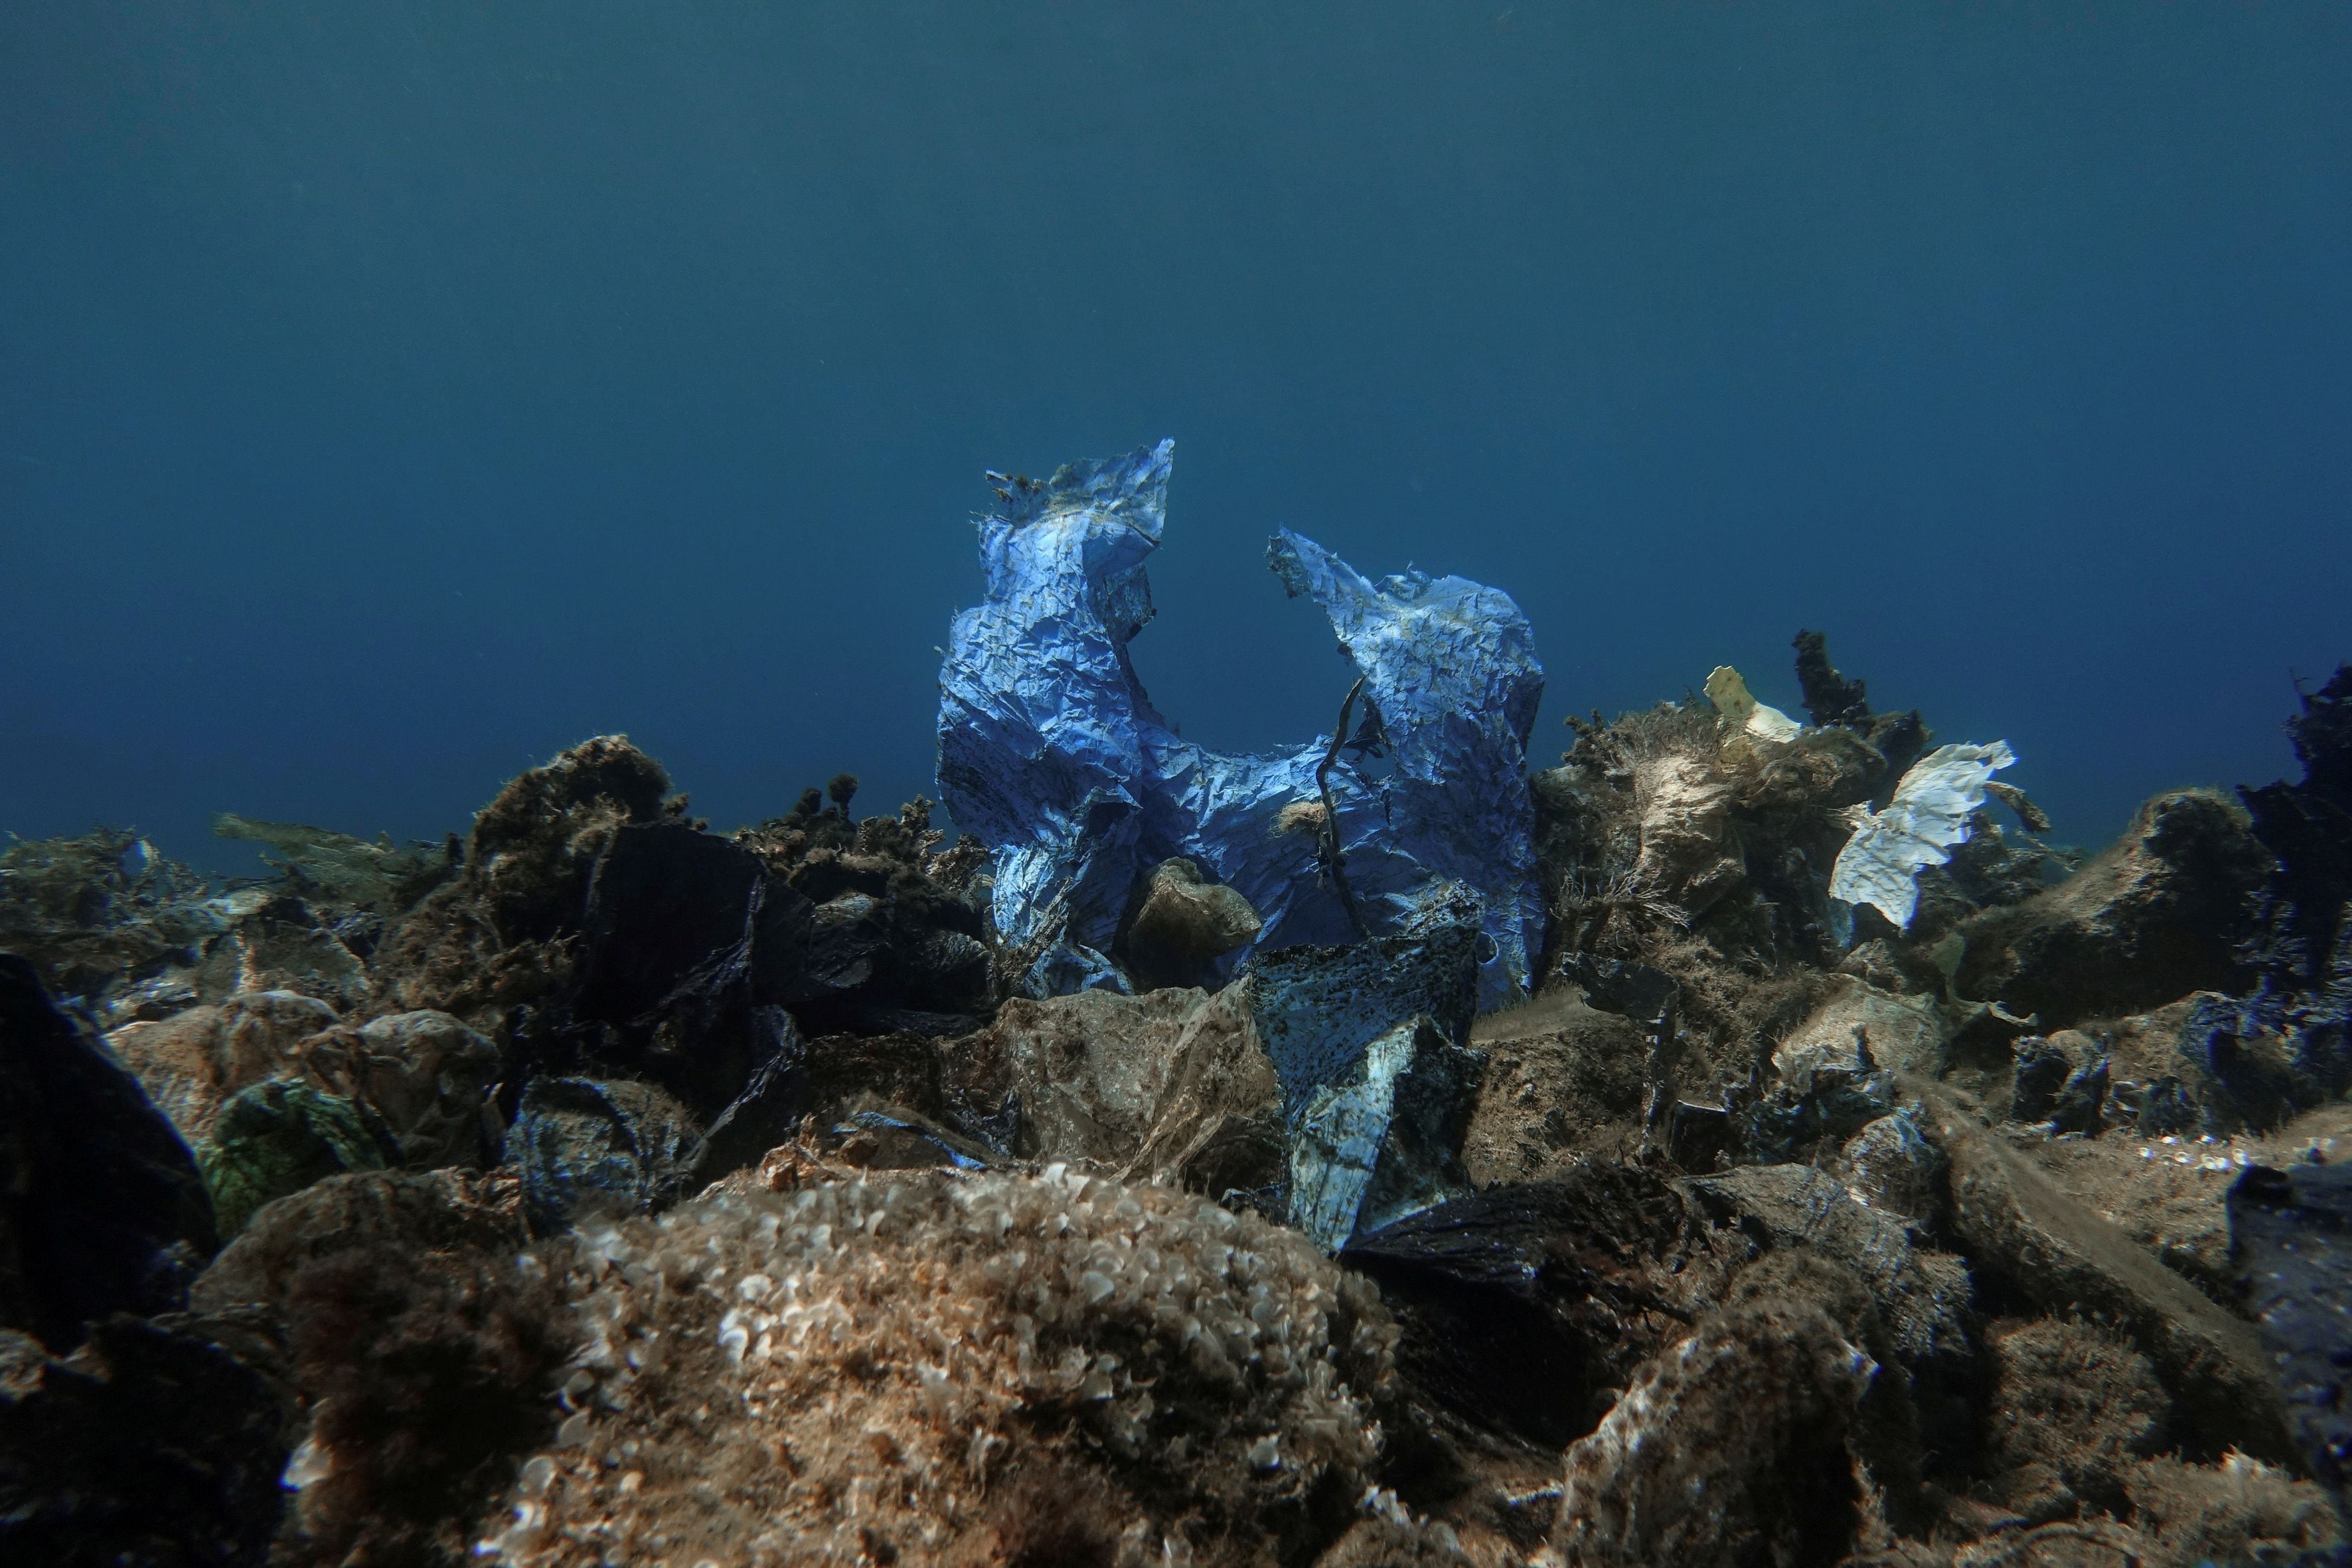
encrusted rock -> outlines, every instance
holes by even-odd
[[[299,1083],[270,1079],[238,1092],[224,1108],[200,1159],[223,1238],[234,1237],[257,1209],[329,1176],[348,1172],[383,1169],[399,1163],[402,1152],[390,1126],[368,1105]]]
[[[1936,1361],[1965,1361],[1971,1352],[1967,1329],[1972,1281],[1959,1258],[1915,1246],[1901,1217],[1879,1213],[1832,1177],[1807,1165],[1750,1166],[1691,1182],[1706,1202],[1746,1223],[1772,1247],[1808,1247],[1853,1271],[1871,1289],[1905,1364],[1917,1367]]]
[[[425,1010],[379,1017],[355,1028],[336,1028],[303,1041],[297,1052],[300,1076],[326,1091],[365,1103],[383,1117],[398,1142],[402,1164],[421,1168],[478,1163],[483,1153],[485,1101],[500,1077],[501,1058],[490,1041],[446,1013]]]
[[[2210,1443],[2231,1444],[2259,1458],[2284,1459],[2291,1455],[2284,1410],[2252,1327],[2221,1309],[2112,1225],[2069,1197],[1996,1140],[1943,1092],[1928,1089],[1923,1095],[1923,1125],[1950,1160],[1954,1228],[1969,1257],[2050,1310],[2096,1313],[2117,1326],[2151,1362],[2196,1427]]]
[[[263,1080],[291,1070],[301,1041],[336,1025],[338,1013],[324,1002],[293,991],[237,991],[216,1005],[197,1005],[162,1020],[135,1022],[112,1030],[106,1039],[119,1058],[136,1074],[152,1100],[166,1113],[192,1146],[208,1141],[223,1107],[233,1095]]]
[[[1645,1364],[1597,1429],[1570,1447],[1556,1546],[1571,1568],[1769,1563],[1788,1567],[1834,1562],[1851,1546],[1859,1520],[1862,1489],[1846,1437],[1877,1367],[1824,1313],[1808,1304],[1748,1306],[1709,1315],[1689,1337]]]
[[[1297,1235],[1175,1190],[1054,1172],[1045,1177],[919,1175],[814,1185],[784,1196],[728,1187],[659,1217],[590,1228],[564,1280],[587,1331],[558,1445],[531,1458],[483,1536],[486,1555],[534,1568],[638,1559],[660,1549],[727,1562],[786,1562],[829,1553],[874,1561],[1008,1561],[1034,1537],[1023,1477],[1068,1472],[1064,1456],[1097,1455],[1051,1500],[1092,1562],[1129,1536],[1150,1560],[1302,1558],[1342,1531],[1380,1447],[1374,1405],[1388,1388],[1393,1329],[1370,1287],[1324,1260]]]
[[[2045,1027],[2158,1006],[2195,989],[2237,990],[2250,975],[2237,948],[2252,932],[2249,899],[2275,864],[2270,851],[2253,836],[2246,811],[2216,791],[2183,790],[2156,796],[2142,806],[2132,826],[2116,844],[2062,884],[2021,903],[1986,910],[1960,926],[1967,946],[1955,983],[1966,996],[2000,1001],[2011,1014],[2037,1016]]]
[[[1263,926],[1258,915],[1241,893],[1231,887],[1208,882],[1194,861],[1178,857],[1160,863],[1148,878],[1144,895],[1115,952],[1138,982],[1146,986],[1213,984],[1210,962],[1255,940]]]

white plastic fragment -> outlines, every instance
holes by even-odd
[[[1834,863],[1828,895],[1848,905],[1870,904],[1906,931],[1916,910],[1916,874],[1921,868],[1948,862],[1951,847],[1969,837],[1969,820],[1984,803],[1987,783],[1993,772],[2013,765],[2017,759],[2004,740],[1986,745],[1954,744],[1940,747],[1916,762],[1906,773],[1885,810],[1865,813]]]

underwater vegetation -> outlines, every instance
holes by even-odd
[[[1762,705],[1736,669],[1644,711],[1574,719],[1556,765],[1529,757],[1542,675],[1525,617],[1502,591],[1447,576],[1369,578],[1294,533],[1272,542],[1274,570],[1325,612],[1354,668],[1331,731],[1270,756],[1224,756],[1180,740],[1133,676],[1172,453],[1167,444],[1034,482],[992,476],[985,603],[960,616],[941,679],[940,789],[964,834],[950,845],[924,799],[862,817],[846,773],[754,826],[717,833],[625,736],[594,736],[512,779],[439,847],[222,816],[219,831],[269,846],[268,876],[216,884],[116,828],[0,851],[0,1560],[105,1564],[2168,1564],[2344,1562],[2345,1181],[2352,1121],[2352,668],[2306,694],[2290,723],[2301,779],[2159,795],[2095,854],[2055,845],[2000,739],[1940,743],[1920,712],[1876,710],[1815,630],[1794,638],[1806,720]]]

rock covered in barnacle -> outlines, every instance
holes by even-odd
[[[1334,1268],[1297,1235],[1173,1189],[1090,1178],[1055,1166],[1041,1176],[924,1174],[818,1185],[783,1195],[731,1186],[663,1215],[585,1229],[567,1287],[577,1302],[584,1341],[557,1446],[529,1460],[502,1515],[486,1525],[485,1552],[506,1562],[553,1567],[642,1554],[766,1563],[824,1554],[918,1563],[1002,1547],[1024,1527],[1004,1511],[1023,1476],[1053,1468],[1066,1451],[1091,1451],[1110,1478],[1099,1508],[1110,1536],[1139,1533],[1180,1560],[1196,1541],[1276,1550],[1331,1527],[1322,1511],[1362,1492],[1381,1440],[1372,1405],[1388,1389],[1394,1331],[1371,1286]]]
[[[1570,1447],[1555,1544],[1573,1568],[1610,1565],[1830,1563],[1843,1555],[1856,1528],[1861,1488],[1845,1437],[1877,1368],[1820,1310],[1810,1305],[1759,1305],[1713,1313],[1687,1340],[1646,1364],[1597,1430]]]

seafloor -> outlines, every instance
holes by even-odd
[[[275,877],[210,883],[125,831],[10,846],[0,858],[0,1551],[7,1564],[908,1563],[2175,1564],[2338,1561],[2339,1384],[2352,1357],[2340,1153],[2352,1156],[2352,676],[2341,671],[2290,720],[2305,776],[2256,789],[2168,792],[2095,855],[2053,847],[2030,799],[1995,787],[1900,926],[1866,904],[1825,926],[1825,868],[1930,739],[1919,714],[1878,714],[1801,638],[1811,724],[1759,727],[1743,689],[1576,726],[1562,763],[1528,777],[1544,918],[1532,999],[1480,1012],[1476,932],[1448,925],[1216,962],[1260,929],[1249,902],[1176,860],[1137,883],[1083,991],[1042,995],[1040,949],[1000,935],[988,853],[932,831],[925,802],[860,819],[849,777],[760,826],[718,835],[625,739],[594,739],[515,779],[446,846],[405,847],[227,817],[221,831],[271,846]]]

